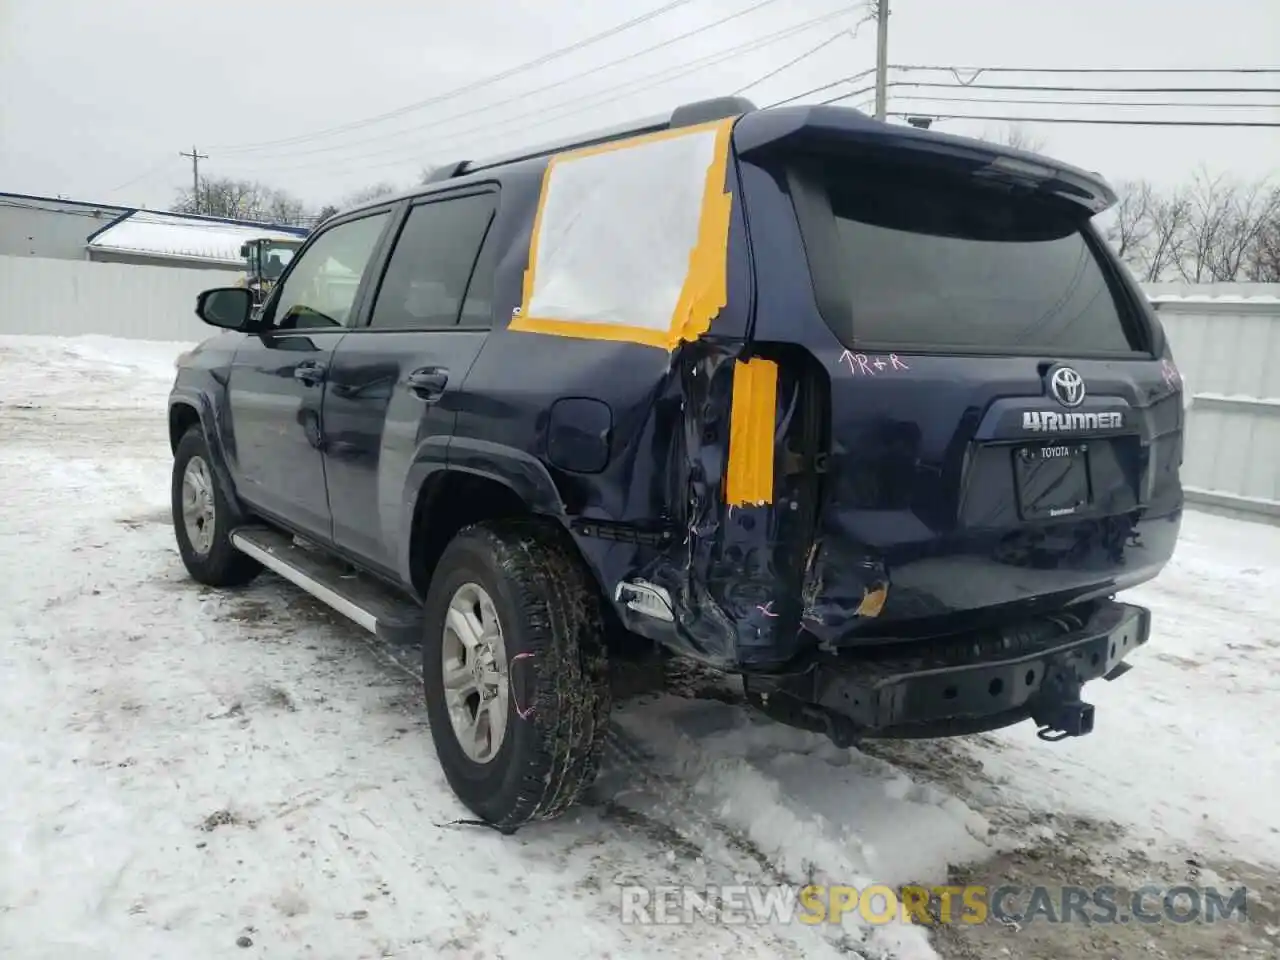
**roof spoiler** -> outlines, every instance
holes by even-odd
[[[735,147],[744,156],[786,144],[841,144],[869,152],[914,154],[921,159],[927,158],[938,165],[968,171],[972,176],[1053,194],[1078,205],[1094,216],[1115,204],[1118,197],[1103,176],[1044,156],[980,140],[953,135],[909,125],[886,124],[853,109],[826,105],[797,106],[763,110],[746,119],[735,131]]]

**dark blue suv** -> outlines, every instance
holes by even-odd
[[[1116,592],[1154,577],[1171,556],[1180,527],[1183,420],[1180,380],[1157,316],[1090,222],[1116,198],[1099,176],[1001,146],[876,122],[855,110],[823,106],[758,110],[738,99],[692,103],[654,121],[492,161],[449,164],[412,193],[345,212],[317,228],[260,310],[242,288],[202,293],[197,314],[224,330],[184,358],[169,403],[175,530],[185,565],[199,582],[242,585],[266,565],[379,636],[422,644],[427,712],[441,764],[458,796],[483,819],[504,828],[562,812],[593,778],[610,706],[608,659],[641,650],[688,658],[741,680],[747,701],[776,718],[849,743],[863,737],[937,737],[992,729],[1032,718],[1045,740],[1089,733],[1094,721],[1081,684],[1126,671],[1125,655],[1148,640],[1149,612],[1113,599]]]

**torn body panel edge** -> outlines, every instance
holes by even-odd
[[[683,654],[732,673],[780,670],[815,643],[842,632],[851,621],[878,615],[888,583],[884,565],[842,541],[840,550],[829,548],[824,532],[823,479],[829,440],[829,387],[824,369],[805,351],[794,346],[701,340],[676,350],[661,400],[654,405],[653,450],[668,462],[656,473],[671,479],[663,494],[674,534],[667,543],[636,546],[633,565],[613,598],[626,627]]]

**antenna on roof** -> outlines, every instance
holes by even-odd
[[[433,170],[424,181],[429,184],[440,182],[460,176],[517,162],[588,147],[641,135],[717,121],[756,110],[756,105],[746,98],[731,96],[697,101],[679,106],[668,113],[579,136],[567,141],[560,141],[521,149],[479,161],[457,161],[445,164]]]

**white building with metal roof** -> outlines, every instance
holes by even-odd
[[[256,238],[294,240],[307,236],[306,229],[201,218],[139,210],[117,220],[89,236],[86,245],[89,260],[179,265],[187,267],[234,268],[244,265],[240,252],[241,245]]]

